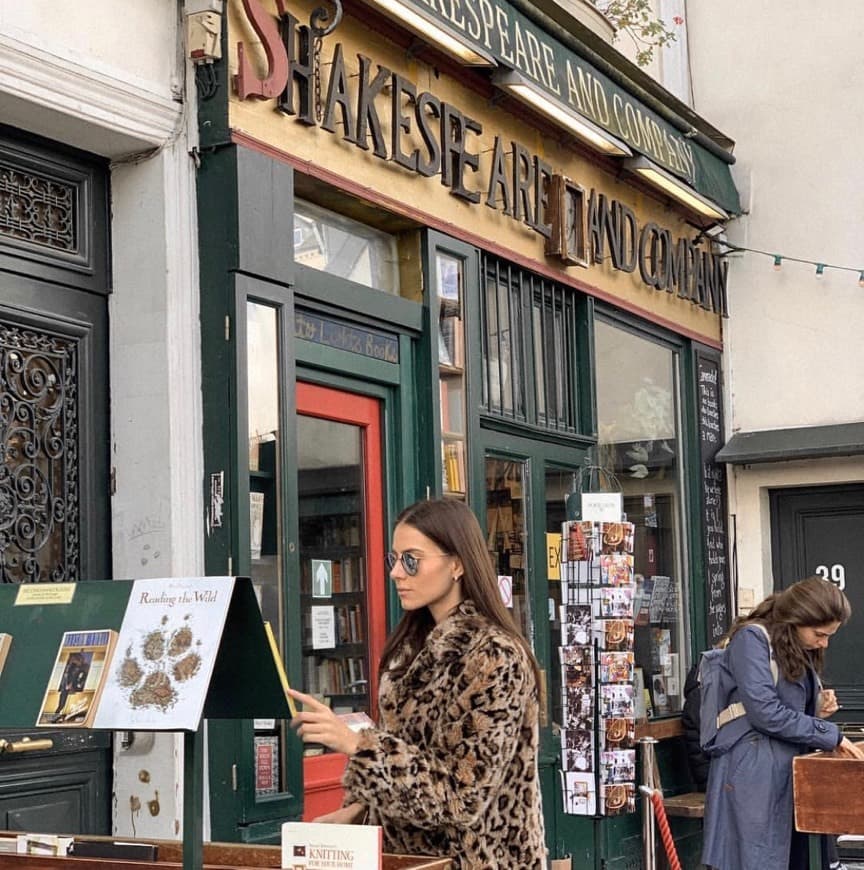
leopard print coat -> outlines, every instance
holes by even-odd
[[[357,753],[350,759],[343,778],[347,803],[356,801],[370,808],[369,823],[383,826],[385,852],[451,857],[454,867],[482,870],[531,870],[546,867],[546,852],[537,765],[539,708],[530,665],[520,645],[478,613],[472,602],[465,601],[431,631],[423,648],[402,677],[382,674],[379,696],[379,726],[362,731]]]

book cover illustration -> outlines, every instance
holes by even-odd
[[[560,619],[562,630],[562,645],[566,646],[587,644],[591,641],[592,609],[589,603],[581,605],[560,605]]]
[[[635,783],[610,784],[601,785],[601,812],[607,816],[621,815],[635,812],[635,807],[636,788]]]
[[[633,595],[634,591],[631,586],[611,586],[598,589],[594,601],[595,615],[600,618],[624,618],[631,619],[633,615]]]
[[[636,763],[636,755],[635,750],[613,750],[611,751],[602,751],[600,755],[600,762],[601,778],[603,783],[626,783],[635,781]]]
[[[560,648],[561,669],[563,686],[570,688],[590,687],[594,684],[593,675],[593,652],[591,648],[586,646],[571,646]]]
[[[566,523],[564,536],[565,546],[565,562],[582,562],[589,561],[598,551],[599,539],[595,537],[596,526],[591,522],[587,521],[572,521]]]
[[[567,771],[588,772],[593,771],[594,741],[593,731],[587,728],[578,728],[576,729],[562,729],[561,734],[562,768]]]
[[[596,798],[595,779],[593,773],[565,772],[561,771],[563,782],[563,808],[565,813],[576,815],[595,815],[597,803]]]
[[[600,555],[601,583],[605,585],[620,586],[629,585],[633,580],[633,572],[634,556],[627,554]]]
[[[630,651],[605,651],[600,654],[600,683],[629,683],[633,681],[634,663],[634,653]]]
[[[635,730],[635,717],[610,717],[601,720],[601,750],[608,751],[635,748],[636,743]]]
[[[627,553],[633,552],[635,526],[631,523],[601,523],[599,532],[600,548],[600,554]]]
[[[634,638],[634,623],[632,619],[607,619],[595,621],[593,625],[593,636],[601,650],[614,651],[632,651]]]
[[[109,629],[70,631],[63,634],[35,725],[39,727],[92,727],[117,638],[117,632]]]
[[[634,695],[634,686],[629,684],[609,684],[601,686],[600,704],[602,717],[628,718],[635,716]]]
[[[196,730],[200,721],[234,586],[234,577],[139,579],[133,585],[118,637],[117,648],[94,727],[112,729],[169,730]]]
[[[575,688],[564,688],[563,693],[562,713],[563,725],[567,729],[593,728],[593,715],[594,695],[591,687],[577,687]]]
[[[381,826],[301,822],[285,822],[281,830],[281,867],[290,870],[381,870],[383,842]]]

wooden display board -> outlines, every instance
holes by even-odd
[[[204,699],[202,716],[187,729],[171,727],[170,712],[165,715],[165,730],[184,731],[184,834],[182,867],[186,870],[200,870],[203,863],[203,759],[204,747],[202,719],[290,718],[291,714],[249,577],[229,578],[231,594],[220,637],[210,637],[217,650]],[[64,632],[120,628],[136,581],[118,580],[114,581],[83,581],[72,584],[29,584],[0,586],[0,630],[13,638],[0,678],[0,729],[33,729]],[[201,577],[185,581],[204,596],[214,588],[213,578]],[[144,730],[132,723],[129,728]]]

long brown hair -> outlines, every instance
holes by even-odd
[[[824,660],[824,649],[807,650],[802,647],[798,636],[797,627],[814,628],[837,622],[844,625],[851,615],[851,606],[844,593],[836,586],[818,576],[812,576],[795,583],[784,590],[770,595],[745,616],[737,618],[730,631],[730,637],[743,626],[756,621],[763,623],[770,634],[775,657],[781,672],[787,679],[798,680],[810,665],[820,674]]]
[[[461,561],[463,572],[461,579],[463,598],[473,602],[478,612],[518,642],[524,649],[532,668],[537,693],[539,698],[541,684],[539,667],[528,643],[517,626],[510,612],[503,604],[485,538],[476,517],[469,507],[459,500],[443,498],[419,501],[403,510],[396,520],[395,525],[404,524],[410,526],[437,544],[443,552],[455,556]],[[387,670],[393,663],[400,671],[407,667],[420,650],[435,624],[427,607],[407,611],[388,639],[382,653],[379,671]]]

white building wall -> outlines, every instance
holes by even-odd
[[[767,253],[734,255],[730,258],[729,291],[731,318],[724,324],[727,429],[732,432],[856,422],[864,419],[864,290],[858,285],[858,270],[864,269],[864,166],[860,158],[860,139],[864,124],[864,71],[857,57],[864,31],[858,0],[843,0],[819,11],[810,2],[727,0],[721,7],[692,0],[686,4],[695,109],[737,142],[734,174],[746,213],[728,225],[729,242]],[[731,468],[730,506],[737,528],[739,587],[745,602],[750,591],[757,601],[773,588],[767,492],[770,488],[863,481],[864,463],[860,459],[763,464]],[[779,272],[773,270],[773,254],[811,262],[784,261]],[[826,263],[824,278],[816,279],[816,262]],[[832,270],[831,265],[850,267],[853,271]]]
[[[117,489],[112,501],[114,577],[125,578],[203,574],[203,534],[200,367],[195,189],[195,165],[189,153],[195,142],[195,86],[183,57],[183,0],[84,0],[74,3],[46,3],[0,0],[0,118],[2,122],[111,159],[112,292],[110,310],[112,455]],[[119,835],[173,838],[182,834],[182,739],[170,734],[137,735],[130,748],[115,750],[114,830]]]

